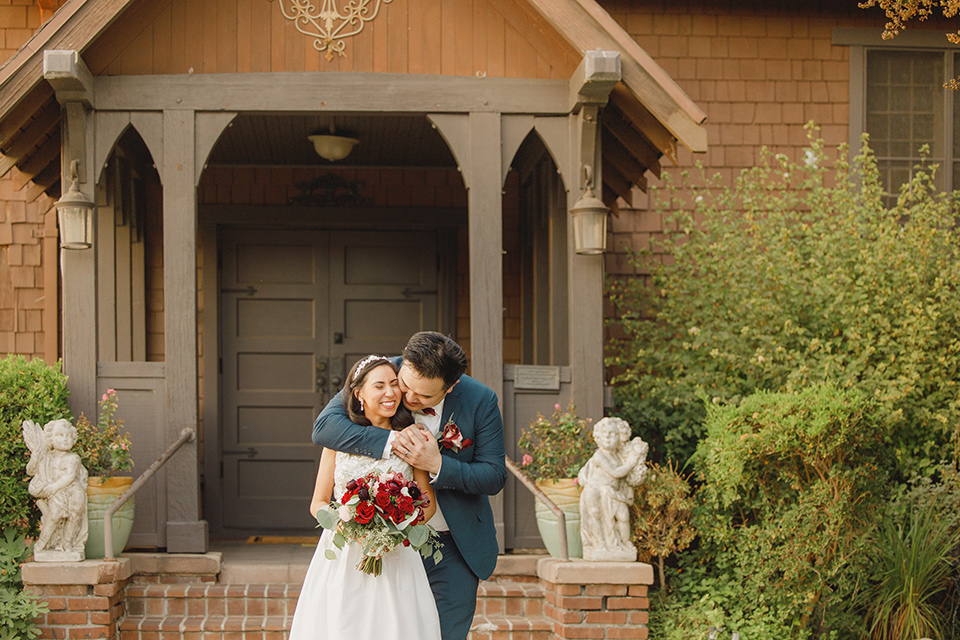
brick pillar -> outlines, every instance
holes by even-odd
[[[72,640],[117,639],[119,623],[124,614],[124,589],[131,576],[131,562],[127,557],[112,561],[86,560],[81,562],[25,563],[22,568],[22,577],[25,591],[46,601],[50,610],[41,620],[41,639]]]
[[[564,561],[545,557],[538,564],[537,572],[544,589],[544,614],[551,623],[555,638],[566,639],[611,639],[645,640],[648,636],[648,586],[653,583],[653,570],[649,564],[636,562],[620,562]]]

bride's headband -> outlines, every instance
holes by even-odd
[[[369,364],[374,361],[379,360],[386,359],[382,356],[378,355],[370,355],[364,358],[357,364],[353,377],[353,381],[355,382],[363,369]]]

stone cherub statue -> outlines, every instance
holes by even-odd
[[[32,454],[26,468],[27,474],[33,476],[28,486],[29,493],[37,499],[37,505],[41,512],[41,533],[34,546],[34,557],[37,562],[80,561],[85,558],[84,546],[88,535],[87,508],[87,471],[81,463],[80,456],[70,451],[77,438],[76,428],[69,421],[62,419],[48,422],[43,428],[28,419],[22,422],[24,439]]]
[[[637,553],[631,538],[629,506],[633,503],[633,488],[642,482],[647,473],[646,460],[649,445],[638,437],[631,439],[630,425],[622,419],[609,417],[598,420],[592,434],[599,448],[578,473],[578,482],[582,489],[579,502],[584,559],[599,561],[636,561]]]

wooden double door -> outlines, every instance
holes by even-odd
[[[412,333],[438,327],[437,235],[432,231],[399,232],[237,228],[224,230],[220,238],[221,382],[221,473],[223,528],[266,532],[313,532],[315,524],[308,511],[321,449],[311,443],[312,424],[319,411],[340,388],[350,367],[366,354],[398,355]]]

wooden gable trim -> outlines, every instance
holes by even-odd
[[[589,50],[597,49],[619,51],[622,56],[623,81],[629,91],[672,135],[692,151],[704,153],[707,149],[707,135],[701,124],[707,117],[658,64],[651,58],[595,0],[528,0],[568,42],[582,54]],[[668,152],[658,144],[662,151]]]
[[[7,63],[0,71],[0,119],[4,116],[34,88],[42,81],[43,51],[47,49],[64,49],[82,51],[120,15],[134,0],[68,0]]]

